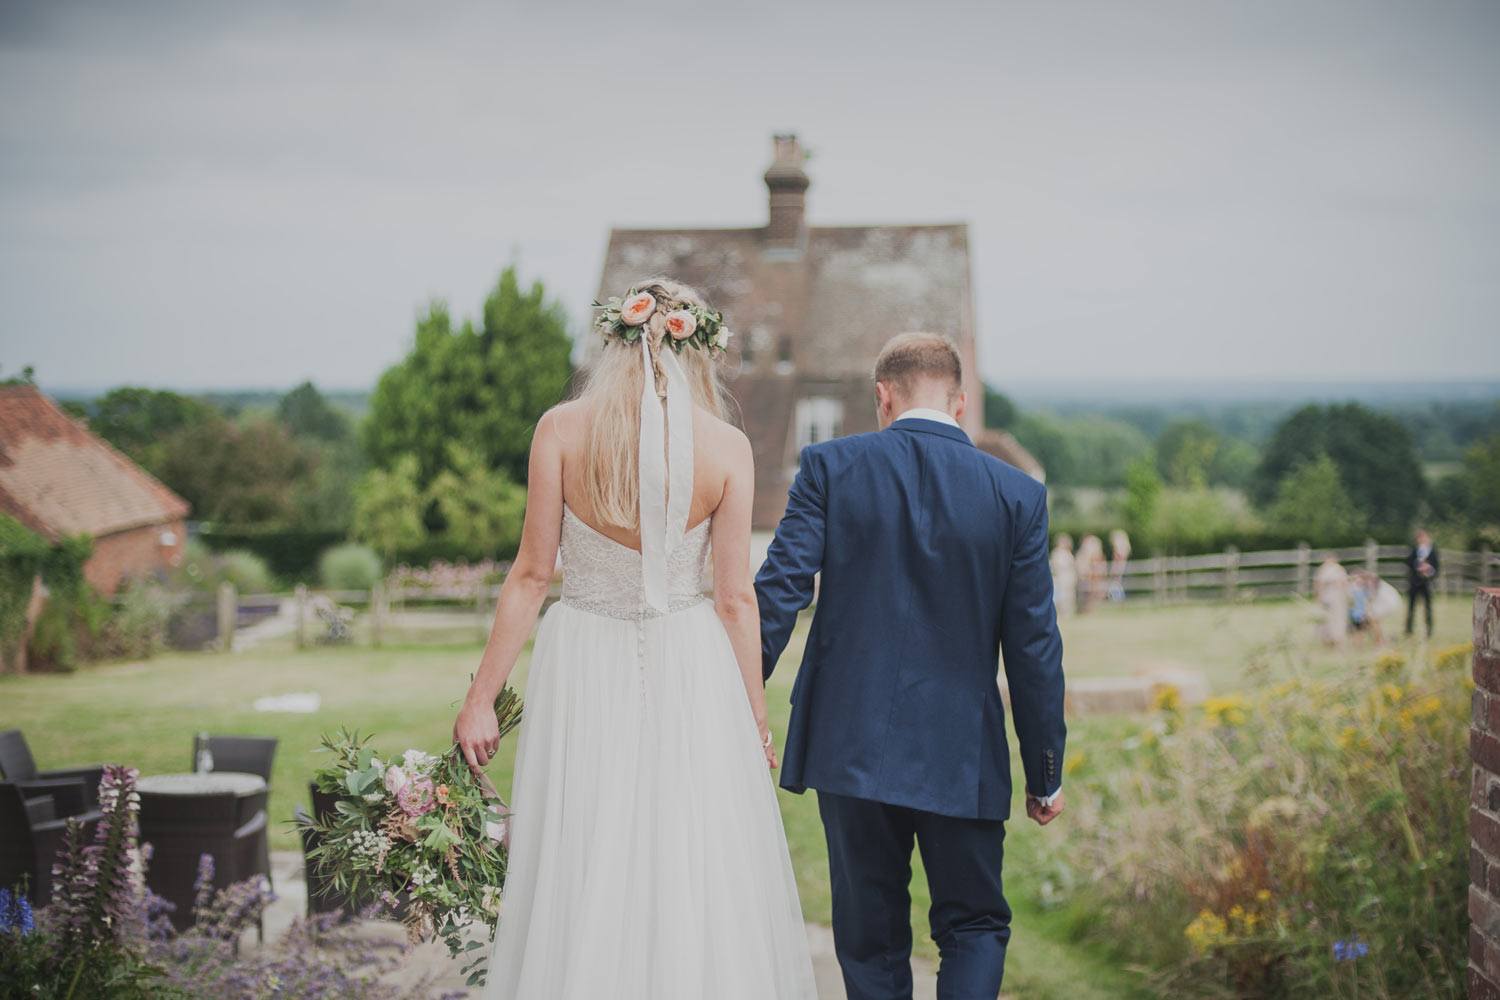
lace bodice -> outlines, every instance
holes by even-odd
[[[565,504],[563,517],[560,548],[563,573],[561,602],[581,609],[619,619],[636,619],[654,617],[660,613],[644,607],[641,553],[602,534],[580,519]],[[710,518],[685,533],[680,543],[668,554],[666,566],[669,597],[668,613],[689,607],[705,599],[705,579],[710,552]]]

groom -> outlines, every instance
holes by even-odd
[[[793,691],[780,786],[794,792],[815,788],[828,844],[835,946],[850,1000],[889,1000],[912,997],[909,881],[913,842],[920,851],[931,891],[930,930],[941,954],[938,997],[994,1000],[1001,987],[1011,914],[1002,891],[1002,851],[1013,786],[996,662],[1003,655],[1031,818],[1044,826],[1062,811],[1060,777],[1064,746],[1062,650],[1049,571],[1045,487],[975,447],[957,423],[966,406],[960,354],[948,338],[906,333],[885,345],[873,372],[881,430],[808,446],[756,587],[762,624],[763,672],[769,678],[820,573],[819,600]]]

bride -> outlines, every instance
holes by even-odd
[[[513,780],[509,867],[484,997],[528,1000],[812,998],[815,989],[800,905],[769,767],[777,766],[762,680],[758,612],[748,564],[754,465],[747,437],[722,419],[716,365],[730,334],[692,288],[652,279],[604,307],[598,326],[605,340],[579,399],[556,406],[540,420],[532,443],[523,539],[501,594],[491,635],[453,732],[472,767],[483,768],[499,747],[492,701],[509,676],[550,586],[560,548],[563,572],[562,599],[543,616],[531,658]],[[702,587],[712,551],[712,598]]]

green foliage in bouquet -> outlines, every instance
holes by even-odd
[[[318,790],[339,796],[334,813],[310,821],[321,842],[308,858],[329,876],[330,891],[352,899],[379,899],[399,915],[414,941],[441,937],[454,957],[477,950],[480,954],[465,968],[471,985],[483,982],[486,951],[479,940],[463,940],[466,926],[484,924],[492,941],[498,920],[500,896],[506,873],[505,834],[508,818],[494,789],[474,776],[456,743],[438,757],[412,748],[396,758],[383,758],[368,743],[370,737],[341,730],[337,737],[323,737],[323,748],[334,760],[313,774]],[[494,705],[501,739],[518,726],[523,708],[519,696],[508,685],[498,694]]]

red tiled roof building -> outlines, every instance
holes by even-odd
[[[80,534],[93,536],[94,552],[83,568],[86,579],[101,592],[111,595],[126,577],[148,575],[177,564],[181,559],[188,503],[56,405],[33,385],[0,386],[0,510],[50,542]]]

